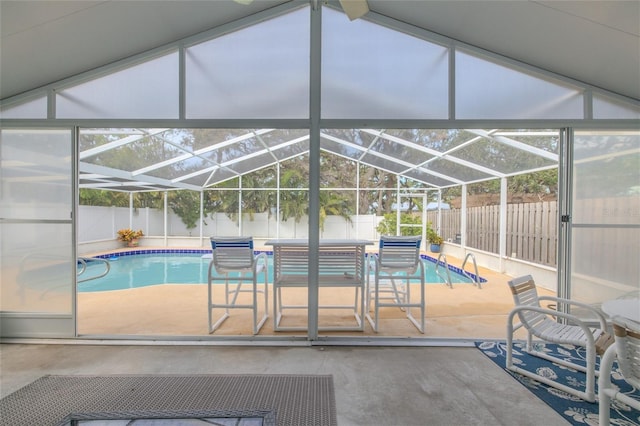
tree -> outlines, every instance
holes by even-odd
[[[384,219],[380,222],[376,229],[377,232],[382,235],[396,235],[397,229],[397,213],[388,213],[384,215]],[[401,213],[401,224],[416,225],[420,225],[422,221],[421,216],[411,213]],[[406,227],[400,226],[400,235],[405,236],[417,236],[422,234],[422,230],[420,226],[412,227]]]
[[[328,215],[334,215],[342,217],[349,223],[351,223],[351,218],[353,201],[343,196],[332,191],[321,191],[319,195],[319,203],[320,207],[319,218],[319,222],[321,230],[324,230],[324,224],[325,220]]]
[[[200,218],[200,192],[181,190],[179,191],[173,191],[168,194],[168,205],[172,210],[176,214],[180,217],[188,230],[190,230],[196,227]]]
[[[281,186],[288,189],[281,190],[280,199],[280,208],[281,220],[285,221],[293,217],[297,223],[302,217],[308,213],[309,197],[308,190],[302,188],[307,188],[308,176],[308,169],[291,167],[290,166],[285,169],[281,170]]]

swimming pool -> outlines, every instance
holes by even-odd
[[[129,289],[161,284],[206,284],[211,251],[201,250],[182,250],[178,251],[162,250],[135,250],[137,251],[98,256],[109,260],[111,265],[110,272],[104,277],[79,283],[78,292],[91,292]],[[442,283],[446,282],[435,272],[435,260],[424,256],[426,283]],[[89,277],[99,275],[104,269],[103,262],[89,262],[83,276]],[[456,268],[450,268],[452,283],[469,283],[470,279],[456,272]],[[269,264],[269,282],[273,282],[273,273],[271,253],[267,251]]]

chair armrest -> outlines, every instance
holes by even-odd
[[[580,302],[567,299],[550,296],[539,296],[538,299],[541,300],[546,300],[555,301],[559,303],[581,307],[594,314],[598,320],[600,324],[600,329],[607,332],[606,320],[603,313],[602,313],[597,309],[590,305]]]
[[[268,269],[268,262],[266,253],[262,252],[254,256],[253,267],[253,273],[255,274],[259,272],[259,260],[262,260],[265,271]]]
[[[582,329],[586,337],[590,344],[595,344],[595,340],[593,336],[590,328],[581,320],[577,316],[570,314],[565,313],[554,310],[544,308],[532,306],[517,306],[509,313],[508,320],[508,324],[512,324],[514,316],[518,313],[522,311],[527,311],[536,312],[548,315],[567,319],[574,324]]]

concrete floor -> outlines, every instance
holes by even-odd
[[[567,425],[566,421],[475,348],[469,347],[358,347],[332,346],[284,347],[176,345],[8,344],[0,344],[0,395],[4,397],[44,375],[177,374],[333,374],[339,425],[519,425]]]

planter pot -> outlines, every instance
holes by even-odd
[[[438,244],[431,244],[430,247],[430,251],[434,253],[439,253],[441,249],[441,246]]]
[[[125,244],[129,247],[137,247],[139,243],[140,242],[136,239],[130,241]]]

